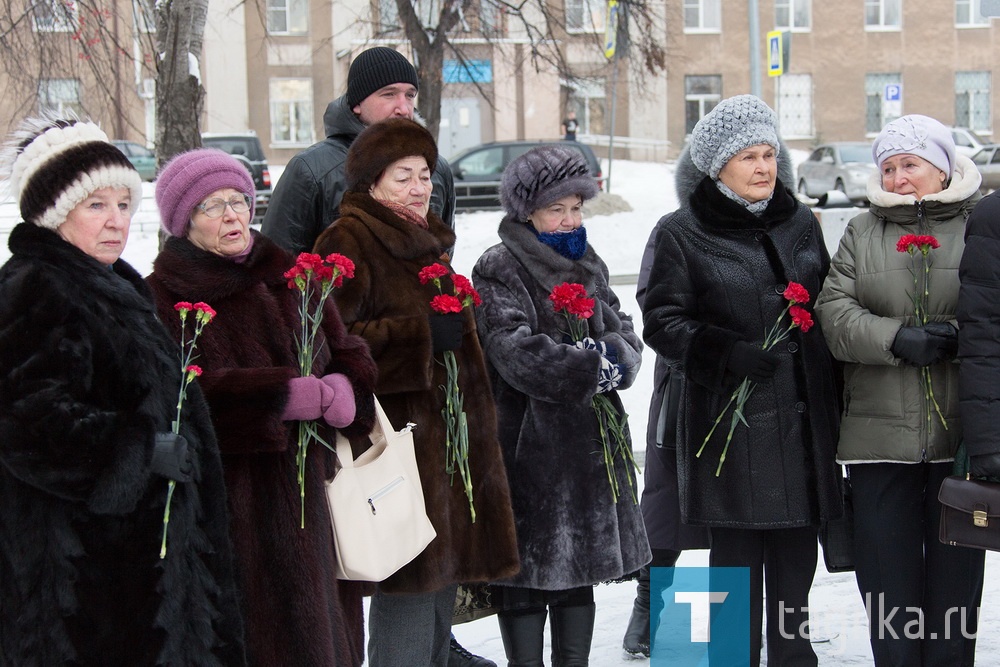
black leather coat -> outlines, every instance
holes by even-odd
[[[340,202],[347,188],[345,171],[347,153],[354,140],[366,127],[346,103],[346,95],[329,103],[324,116],[324,123],[327,137],[291,158],[275,188],[262,224],[262,233],[293,254],[311,250],[318,236],[339,217]],[[454,226],[455,197],[453,176],[447,161],[440,155],[432,173],[433,190],[429,207],[450,227]]]
[[[737,340],[760,344],[787,304],[782,294],[789,281],[799,282],[815,298],[830,263],[817,219],[778,182],[774,196],[760,218],[724,196],[707,176],[697,186],[687,205],[661,222],[643,310],[646,342],[685,376],[682,412],[678,421],[678,470],[682,516],[686,523],[752,529],[801,527],[839,516],[843,512],[835,457],[838,412],[832,360],[818,325],[805,334],[796,328],[775,348],[781,359],[774,379],[757,385],[743,412],[748,425],[737,425],[719,478],[715,473],[726,440],[732,407],[722,420],[699,459],[695,455],[741,379],[725,369],[731,349]]]

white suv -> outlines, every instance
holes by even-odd
[[[976,153],[987,143],[973,131],[967,128],[957,127],[950,128],[952,137],[955,143],[957,152],[962,155],[971,156]]]

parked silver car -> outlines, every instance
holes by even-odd
[[[971,158],[976,165],[982,177],[982,182],[980,189],[984,194],[1000,188],[1000,149],[1000,144],[989,144],[984,146],[975,154]]]
[[[871,152],[871,144],[866,142],[831,142],[817,147],[809,157],[798,166],[798,179],[797,192],[808,197],[816,198],[831,190],[843,192],[852,201],[862,203],[866,201],[866,188],[869,177],[876,169]]]

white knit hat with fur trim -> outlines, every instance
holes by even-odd
[[[107,135],[93,122],[63,118],[27,119],[14,134],[4,156],[4,171],[8,177],[10,194],[17,199],[23,220],[54,231],[65,221],[71,210],[97,190],[108,187],[127,187],[131,192],[130,213],[137,211],[142,198],[142,179],[123,153],[109,142]]]

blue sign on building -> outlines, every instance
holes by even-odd
[[[443,68],[443,83],[492,83],[492,64],[490,60],[468,60],[463,63],[457,60],[445,60]]]
[[[701,665],[724,666],[749,664],[750,650],[750,615],[749,568],[656,568],[651,570],[651,592],[663,590],[664,608],[657,625],[655,619],[651,619],[651,634],[654,638],[650,667],[697,667]]]

